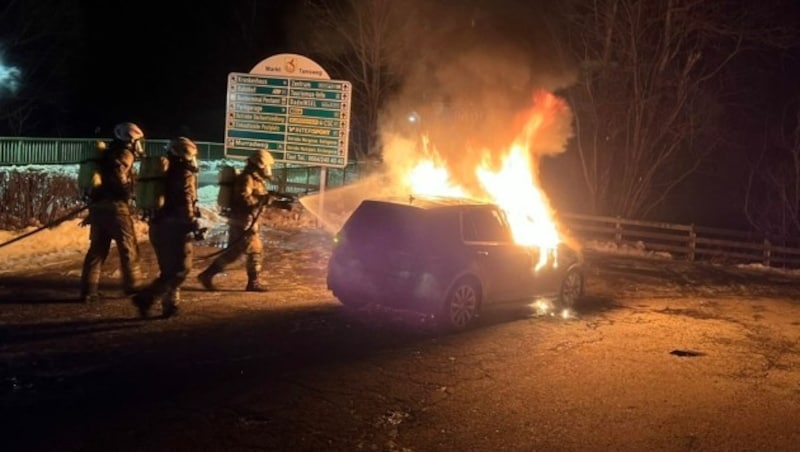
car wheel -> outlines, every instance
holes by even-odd
[[[458,281],[451,290],[446,299],[439,317],[439,322],[442,327],[450,331],[460,331],[469,327],[475,320],[478,316],[480,307],[481,296],[478,284],[472,280],[466,279]]]
[[[559,294],[559,304],[562,309],[569,309],[574,308],[581,296],[583,295],[584,283],[583,275],[579,269],[571,269],[566,274],[562,282]]]

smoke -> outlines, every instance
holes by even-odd
[[[431,150],[421,147],[419,137],[425,135],[457,181],[468,187],[474,184],[474,169],[488,158],[492,162],[524,130],[525,120],[521,118],[535,108],[535,93],[543,91],[553,92],[572,84],[574,77],[570,64],[558,45],[563,41],[559,1],[487,0],[413,0],[403,7],[415,22],[414,34],[408,37],[414,46],[404,61],[397,61],[390,72],[402,75],[403,84],[381,113],[380,128],[384,159],[388,167],[402,173],[415,157]],[[557,124],[546,131],[540,131],[529,149],[536,154],[554,154],[562,151],[571,133],[571,115],[566,108]],[[410,123],[409,114],[417,120]]]
[[[16,93],[19,88],[21,77],[21,72],[19,68],[5,65],[2,54],[0,54],[0,99],[8,93],[12,95]]]

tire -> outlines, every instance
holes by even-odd
[[[559,293],[558,302],[560,309],[573,309],[583,295],[584,285],[584,277],[582,273],[579,269],[574,268],[567,271],[562,282]]]
[[[462,331],[473,325],[479,314],[481,303],[481,293],[478,285],[475,281],[468,279],[462,279],[457,282],[450,291],[438,316],[438,323],[444,330],[453,332],[458,331]]]

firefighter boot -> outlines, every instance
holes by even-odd
[[[249,292],[266,292],[269,290],[261,284],[258,273],[248,272],[248,282],[245,290]]]
[[[150,310],[153,304],[154,304],[155,296],[152,291],[148,290],[142,290],[131,296],[132,302],[137,309],[140,317],[143,318],[148,318]]]
[[[166,293],[162,299],[162,318],[168,318],[177,315],[179,311],[178,307],[180,302],[180,288],[173,288]]]
[[[208,268],[199,274],[197,278],[202,285],[206,290],[215,291],[217,290],[212,281],[214,276],[222,271],[222,269],[217,263],[212,263]]]
[[[99,300],[98,286],[95,284],[89,284],[87,285],[83,285],[80,292],[79,301],[86,304],[95,303]]]

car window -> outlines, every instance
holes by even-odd
[[[369,203],[363,203],[343,226],[344,235],[360,244],[369,246],[376,245],[398,248],[404,248],[413,242],[418,232],[419,227],[415,225],[415,212],[403,206],[389,204]]]
[[[488,242],[506,242],[511,241],[510,229],[500,211],[493,209],[474,209],[463,212],[463,236],[465,241]]]

